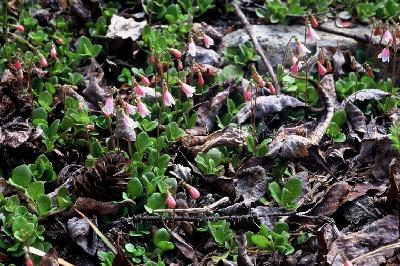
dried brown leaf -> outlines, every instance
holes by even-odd
[[[346,103],[345,109],[346,113],[353,130],[359,133],[366,133],[367,130],[366,119],[363,112],[356,106],[350,101]]]
[[[331,215],[336,212],[337,209],[344,204],[346,197],[351,190],[351,186],[344,182],[339,182],[330,187],[324,196],[307,214],[314,215],[327,216]]]
[[[339,266],[343,265],[342,256],[336,254],[342,252],[350,260],[351,260],[378,247],[398,240],[399,236],[399,222],[396,216],[389,215],[370,224],[368,224],[360,231],[348,234],[343,234],[336,239],[327,255],[327,262],[335,266]],[[384,252],[377,256],[358,262],[357,265],[366,265],[370,266],[379,265],[385,262],[387,258],[391,257],[393,254],[393,250],[388,252]]]
[[[255,167],[246,168],[239,172],[236,177],[237,179],[236,189],[236,193],[237,197],[243,198],[244,202],[248,204],[254,202],[258,200],[265,194],[266,190],[267,183],[269,183],[272,179],[271,177],[267,176],[266,172],[264,168],[260,166],[253,166]]]

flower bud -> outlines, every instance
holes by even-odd
[[[15,26],[15,29],[19,32],[24,32],[25,30],[23,25],[19,24]]]
[[[156,62],[155,56],[152,54],[151,56],[150,54],[149,60],[150,64],[155,64]]]
[[[173,56],[177,59],[180,59],[182,56],[182,54],[178,49],[172,48],[171,47],[170,51]]]
[[[62,45],[63,43],[63,39],[61,37],[57,37],[56,39],[56,43],[59,45]]]
[[[49,66],[48,65],[47,61],[41,53],[38,54],[39,58],[41,67],[45,68],[45,67]]]
[[[317,28],[318,26],[318,22],[315,17],[311,14],[309,20],[310,18],[311,25],[313,28]]]
[[[165,200],[165,202],[166,206],[170,209],[175,209],[176,205],[176,202],[173,196],[168,192],[167,191],[167,196]]]
[[[268,82],[268,87],[271,94],[274,95],[276,94],[276,90],[274,86],[271,82]]]
[[[140,75],[141,79],[141,83],[142,82],[144,86],[149,86],[150,85],[150,81],[149,80],[146,76],[142,75]]]
[[[200,196],[200,192],[194,187],[190,185],[185,183],[185,188],[189,194],[192,198],[193,199],[195,200],[199,198]]]
[[[198,85],[203,86],[205,82],[203,77],[201,71],[198,71],[197,74],[198,75],[197,80]]]
[[[57,51],[53,43],[50,51],[50,55],[53,60],[58,60],[57,53]]]

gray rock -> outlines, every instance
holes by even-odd
[[[200,46],[196,46],[196,52],[195,61],[198,63],[202,64],[206,64],[214,66],[219,66],[220,64],[220,57],[218,53],[211,49],[207,49]],[[192,57],[188,55],[186,58],[186,61],[189,62],[192,60]]]
[[[252,30],[259,42],[261,46],[265,49],[264,52],[270,61],[272,66],[275,67],[282,62],[286,47],[291,37],[295,36],[304,41],[304,26],[294,25],[290,26],[278,25],[253,25]],[[354,50],[358,45],[357,41],[351,38],[341,36],[316,30],[317,34],[322,38],[318,42],[318,46],[322,48],[333,48],[338,46],[343,49],[349,49]],[[227,47],[234,47],[251,40],[245,29],[240,29],[224,36],[219,49],[221,53],[226,51]],[[315,50],[315,43],[308,42],[307,46],[313,53]],[[296,40],[292,39],[290,47],[294,49]]]
[[[134,41],[138,40],[141,35],[141,32],[144,27],[147,23],[146,21],[138,22],[137,22],[132,18],[125,19],[125,18],[119,16],[114,14],[111,19],[111,24],[109,25],[106,37],[114,39],[115,38],[127,39],[129,38],[133,41]]]
[[[327,32],[355,39],[356,40],[362,42],[366,42],[368,41],[371,34],[372,27],[371,25],[367,25],[357,24],[355,27],[351,28],[341,28],[337,27],[334,20],[330,20],[326,22],[321,24],[320,25],[318,29]],[[373,36],[372,40],[374,44],[378,44],[380,40],[380,36]]]

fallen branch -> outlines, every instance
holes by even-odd
[[[239,18],[246,29],[257,52],[261,58],[267,69],[272,79],[272,81],[278,93],[280,92],[280,86],[272,66],[268,59],[265,55],[257,39],[253,33],[251,28],[252,26],[249,22],[244,14],[240,8],[238,3],[236,2],[231,3],[234,7],[236,13]]]
[[[34,247],[27,247],[26,250],[29,253],[42,257],[46,255],[46,253],[41,250],[38,249]],[[57,258],[58,265],[59,264],[65,266],[74,266],[74,265],[68,262],[61,258]]]
[[[156,213],[212,213],[218,206],[226,203],[229,202],[229,198],[228,197],[224,197],[210,205],[199,208],[195,208],[175,209],[157,209],[152,212]]]

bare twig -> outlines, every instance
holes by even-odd
[[[237,222],[243,221],[252,220],[264,217],[284,217],[289,216],[293,214],[293,212],[286,213],[269,213],[266,216],[262,216],[254,214],[236,215],[227,215],[221,216],[217,215],[205,216],[184,216],[166,217],[158,215],[137,215],[132,217],[122,218],[111,223],[107,225],[107,228],[115,226],[119,226],[122,224],[120,223],[132,225],[136,223],[144,222],[149,223],[153,222],[172,221],[172,220],[177,221],[184,221],[189,222],[202,223],[210,221],[223,220]]]
[[[229,198],[228,197],[224,197],[212,204],[199,208],[195,208],[175,209],[158,209],[154,210],[154,213],[212,213],[218,206],[226,203],[229,202]]]
[[[46,255],[46,253],[41,250],[38,249],[34,247],[27,247],[26,250],[28,252],[35,255],[42,257]],[[74,266],[74,265],[68,262],[61,258],[57,258],[58,265],[59,264],[65,266]]]
[[[257,52],[261,58],[267,69],[271,77],[273,83],[278,93],[280,92],[280,86],[272,66],[268,59],[265,55],[257,39],[253,33],[251,28],[252,26],[249,22],[244,14],[240,8],[238,3],[236,2],[231,3],[233,4],[235,11],[237,15],[246,29]]]

